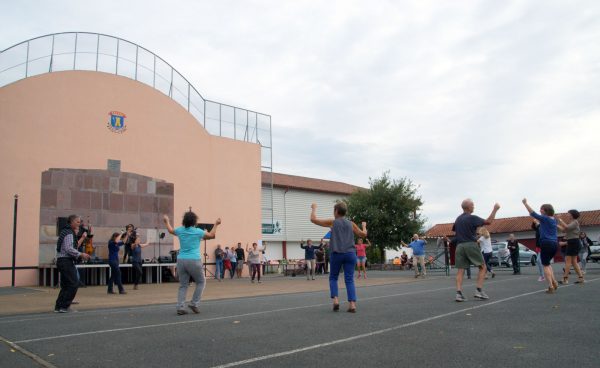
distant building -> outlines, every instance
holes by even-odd
[[[268,259],[300,259],[304,257],[304,251],[300,247],[300,241],[309,239],[318,244],[321,238],[327,233],[328,229],[310,223],[311,203],[317,203],[318,207],[317,213],[319,217],[328,218],[333,218],[333,207],[336,201],[347,198],[354,191],[361,188],[356,186],[340,182],[297,176],[273,173],[272,181],[273,185],[273,221],[263,219],[263,240],[268,242],[267,255]],[[270,173],[263,172],[263,201],[270,201]],[[263,203],[263,207],[269,207],[271,203]]]

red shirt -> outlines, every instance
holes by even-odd
[[[366,249],[367,245],[363,243],[363,244],[355,244],[357,256],[360,257],[366,257]]]

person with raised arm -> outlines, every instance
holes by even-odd
[[[207,240],[215,238],[217,229],[221,222],[220,217],[216,220],[214,225],[210,231],[206,231],[196,227],[198,219],[197,215],[193,211],[189,211],[184,214],[181,226],[175,229],[171,226],[168,215],[164,215],[163,219],[166,227],[169,233],[179,238],[180,250],[177,260],[177,271],[180,284],[178,295],[176,310],[178,315],[182,315],[186,314],[185,305],[186,295],[190,280],[190,275],[194,279],[196,286],[191,302],[188,306],[194,313],[199,313],[199,307],[200,300],[205,284],[205,278],[201,259],[200,248],[200,241],[204,239]]]
[[[584,277],[577,261],[577,260],[582,244],[579,238],[580,230],[580,226],[578,220],[580,216],[580,212],[574,209],[568,211],[569,222],[568,224],[560,218],[557,218],[558,222],[557,226],[561,231],[565,232],[566,246],[566,251],[564,272],[561,284],[568,284],[568,277],[571,266],[573,267],[578,276],[577,284],[584,284]]]
[[[358,275],[357,279],[360,278],[361,269],[362,267],[363,273],[363,278],[365,279],[367,278],[366,273],[366,263],[367,259],[366,250],[367,247],[371,246],[371,242],[367,239],[366,240],[366,244],[364,243],[362,238],[358,238],[357,243],[355,246],[357,255],[358,263]]]
[[[143,271],[142,266],[143,261],[142,260],[142,249],[150,244],[148,242],[142,244],[139,234],[132,244],[131,258],[133,271],[133,279],[134,285],[133,289],[138,291],[138,285],[141,279]]]
[[[121,273],[119,265],[119,253],[120,247],[124,245],[124,243],[121,239],[124,234],[116,232],[112,234],[112,235],[108,243],[109,260],[108,261],[110,269],[110,276],[106,286],[108,286],[107,291],[108,294],[116,294],[113,289],[113,285],[116,284],[118,288],[120,294],[127,294],[123,287]]]
[[[558,287],[558,284],[554,276],[553,270],[550,265],[552,259],[556,253],[558,245],[557,226],[557,220],[553,217],[555,213],[552,204],[543,204],[540,208],[540,214],[536,213],[529,205],[525,197],[522,201],[530,216],[539,221],[540,245],[540,260],[544,268],[545,278],[549,285],[548,289],[546,293],[551,294],[555,293]]]
[[[54,312],[59,313],[67,313],[71,311],[70,307],[76,295],[79,285],[78,273],[75,264],[78,259],[89,260],[90,256],[77,250],[83,240],[87,235],[85,232],[78,243],[76,231],[80,228],[81,220],[79,216],[75,215],[70,215],[67,220],[67,225],[61,231],[58,238],[56,247],[57,255],[56,264],[60,275],[61,289],[56,300],[55,305]]]
[[[405,247],[411,248],[413,252],[413,265],[415,273],[415,278],[418,278],[419,276],[426,277],[425,256],[425,251],[426,241],[420,238],[418,234],[413,234],[411,243],[407,244],[401,241],[402,246]],[[422,270],[419,273],[419,264]]]
[[[260,276],[261,278],[261,257],[262,251],[266,250],[266,242],[263,242],[263,247],[259,248],[257,243],[255,241],[252,245],[252,248],[249,248],[247,243],[246,250],[248,254],[248,261],[250,265],[251,269],[251,281],[253,284],[256,276],[258,283],[261,283]]]
[[[494,221],[496,214],[500,207],[498,203],[495,204],[491,213],[486,220],[473,214],[475,206],[473,200],[469,199],[462,200],[461,206],[463,213],[457,217],[454,224],[455,238],[457,245],[455,255],[455,264],[457,269],[456,282],[456,302],[462,302],[467,301],[462,292],[462,286],[464,275],[464,270],[469,268],[471,264],[479,268],[479,270],[476,287],[478,289],[474,295],[474,299],[486,300],[490,297],[482,290],[485,277],[487,271],[482,253],[477,243],[477,229],[484,225],[489,225]]]
[[[333,219],[319,219],[316,214],[317,208],[316,202],[311,205],[311,214],[310,218],[311,222],[319,226],[331,228],[330,248],[331,252],[330,258],[331,266],[329,279],[330,289],[330,295],[333,300],[333,311],[339,311],[338,280],[340,270],[343,266],[344,272],[344,277],[349,305],[348,312],[355,313],[357,297],[354,282],[354,269],[357,262],[355,243],[354,236],[366,238],[367,234],[366,222],[362,222],[362,229],[357,226],[354,222],[346,219],[347,207],[344,202],[339,202],[334,205]]]

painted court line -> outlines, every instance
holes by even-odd
[[[216,366],[211,368],[225,368],[239,366],[266,360],[295,354],[311,350],[319,349],[325,347],[383,334],[393,331],[440,319],[473,310],[479,309],[531,295],[540,293],[545,291],[545,289],[521,294],[474,306],[434,316],[388,328],[374,331],[367,333],[346,338],[300,348],[281,352],[257,357]],[[563,288],[573,286],[572,284],[561,287]],[[599,279],[594,279],[586,282],[592,282]]]
[[[104,315],[125,314],[137,311],[171,309],[173,308],[173,303],[164,304],[145,306],[131,306],[123,307],[95,309],[80,311],[75,314],[63,315],[57,315],[49,313],[45,313],[37,317],[13,319],[19,317],[11,316],[0,317],[0,325],[5,324],[45,320],[52,320],[58,318],[66,318],[70,319],[79,318],[87,318],[90,314],[97,313]],[[308,292],[292,293],[280,295],[271,294],[239,298],[203,301],[201,305],[205,306],[223,304],[248,300],[267,298],[275,296],[297,296],[301,294],[327,292],[325,291],[306,291]],[[421,283],[390,283],[388,284],[365,286],[360,286],[361,289],[411,285],[424,285]],[[505,279],[486,282],[486,285],[516,280],[518,278],[513,277]],[[402,294],[395,294],[388,296],[361,298],[360,301],[367,300],[371,300],[407,294]],[[426,291],[420,290],[417,293],[451,289],[455,286],[438,289],[434,289]]]
[[[244,317],[296,310],[327,306],[331,306],[330,302],[310,305],[291,307],[240,314],[202,319],[163,323],[130,327],[111,329],[90,331],[77,333],[29,339],[16,341],[17,344],[21,344],[59,339],[98,334],[136,330],[152,328],[199,323]],[[400,293],[380,296],[361,298],[360,301],[366,301],[397,297],[401,296],[414,295],[429,293],[454,289],[454,286],[409,292]],[[505,281],[517,280],[517,278],[495,281],[499,283]]]
[[[236,318],[253,316],[295,310],[305,309],[317,307],[329,306],[331,303],[321,303],[310,305],[284,308],[232,315],[186,321],[172,322],[139,326],[113,329],[99,330],[77,333],[37,338],[16,341],[15,343],[21,344],[67,338],[90,335],[117,332],[172,326],[214,321]],[[360,298],[361,302],[366,301],[397,297],[401,296],[414,295],[429,293],[454,289],[454,285],[447,287],[415,291],[379,296]],[[490,284],[518,280],[519,278],[505,279],[488,283]]]

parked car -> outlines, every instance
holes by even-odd
[[[590,248],[590,253],[588,256],[589,259],[593,262],[599,262],[600,260],[600,245],[599,245],[596,243],[595,245],[591,245]]]
[[[508,267],[512,267],[512,262],[510,256],[510,252],[507,247],[507,242],[497,242],[492,244],[493,253],[490,262],[493,266],[498,266],[502,265]],[[528,248],[523,244],[519,243],[519,263],[523,265],[529,264],[536,265],[537,259],[537,254],[533,251]],[[600,259],[600,253],[599,256]]]

